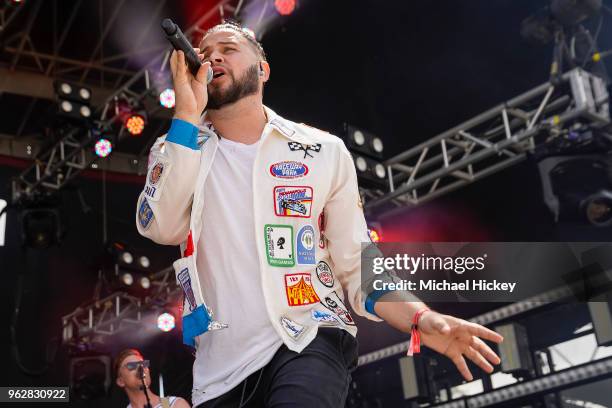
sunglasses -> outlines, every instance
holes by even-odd
[[[150,364],[150,360],[141,360],[143,361],[139,361],[129,362],[124,365],[129,371],[133,371],[137,369],[139,365],[144,367],[142,368],[149,368]]]

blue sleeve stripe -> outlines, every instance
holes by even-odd
[[[381,317],[377,315],[374,310],[375,303],[385,294],[391,291],[389,290],[378,290],[371,292],[367,297],[365,303],[365,309],[370,313],[375,315],[380,318]]]
[[[199,150],[199,147],[197,143],[198,128],[190,123],[176,118],[172,120],[170,129],[165,140],[177,144],[184,146],[193,150]]]

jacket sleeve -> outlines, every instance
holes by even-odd
[[[198,128],[187,122],[174,118],[168,134],[157,139],[150,152],[146,182],[137,202],[136,219],[137,228],[140,234],[160,244],[171,245],[178,245],[186,240],[189,231],[190,211],[198,173],[201,153],[197,143]]]
[[[369,294],[362,289],[361,274],[361,251],[362,245],[371,243],[360,199],[356,172],[352,157],[342,141],[338,139],[338,152],[336,172],[332,184],[330,195],[325,205],[325,233],[331,258],[335,267],[334,272],[347,292],[349,302],[353,310],[359,315],[375,321],[383,321],[373,313],[373,303],[366,308],[366,300]]]

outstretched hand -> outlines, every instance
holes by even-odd
[[[425,311],[419,319],[418,328],[421,334],[422,344],[451,359],[463,377],[468,381],[472,381],[473,377],[467,365],[465,356],[489,374],[494,371],[491,363],[496,365],[501,363],[500,357],[481,339],[489,340],[496,343],[500,343],[504,340],[501,335],[481,325],[448,315],[444,315],[433,311]]]

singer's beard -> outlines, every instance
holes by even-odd
[[[219,109],[226,105],[232,104],[243,98],[257,93],[259,85],[258,76],[258,64],[254,64],[248,68],[242,77],[237,80],[234,78],[233,74],[229,73],[225,74],[231,76],[232,81],[228,88],[224,90],[217,87],[208,86],[208,98],[207,109]]]

